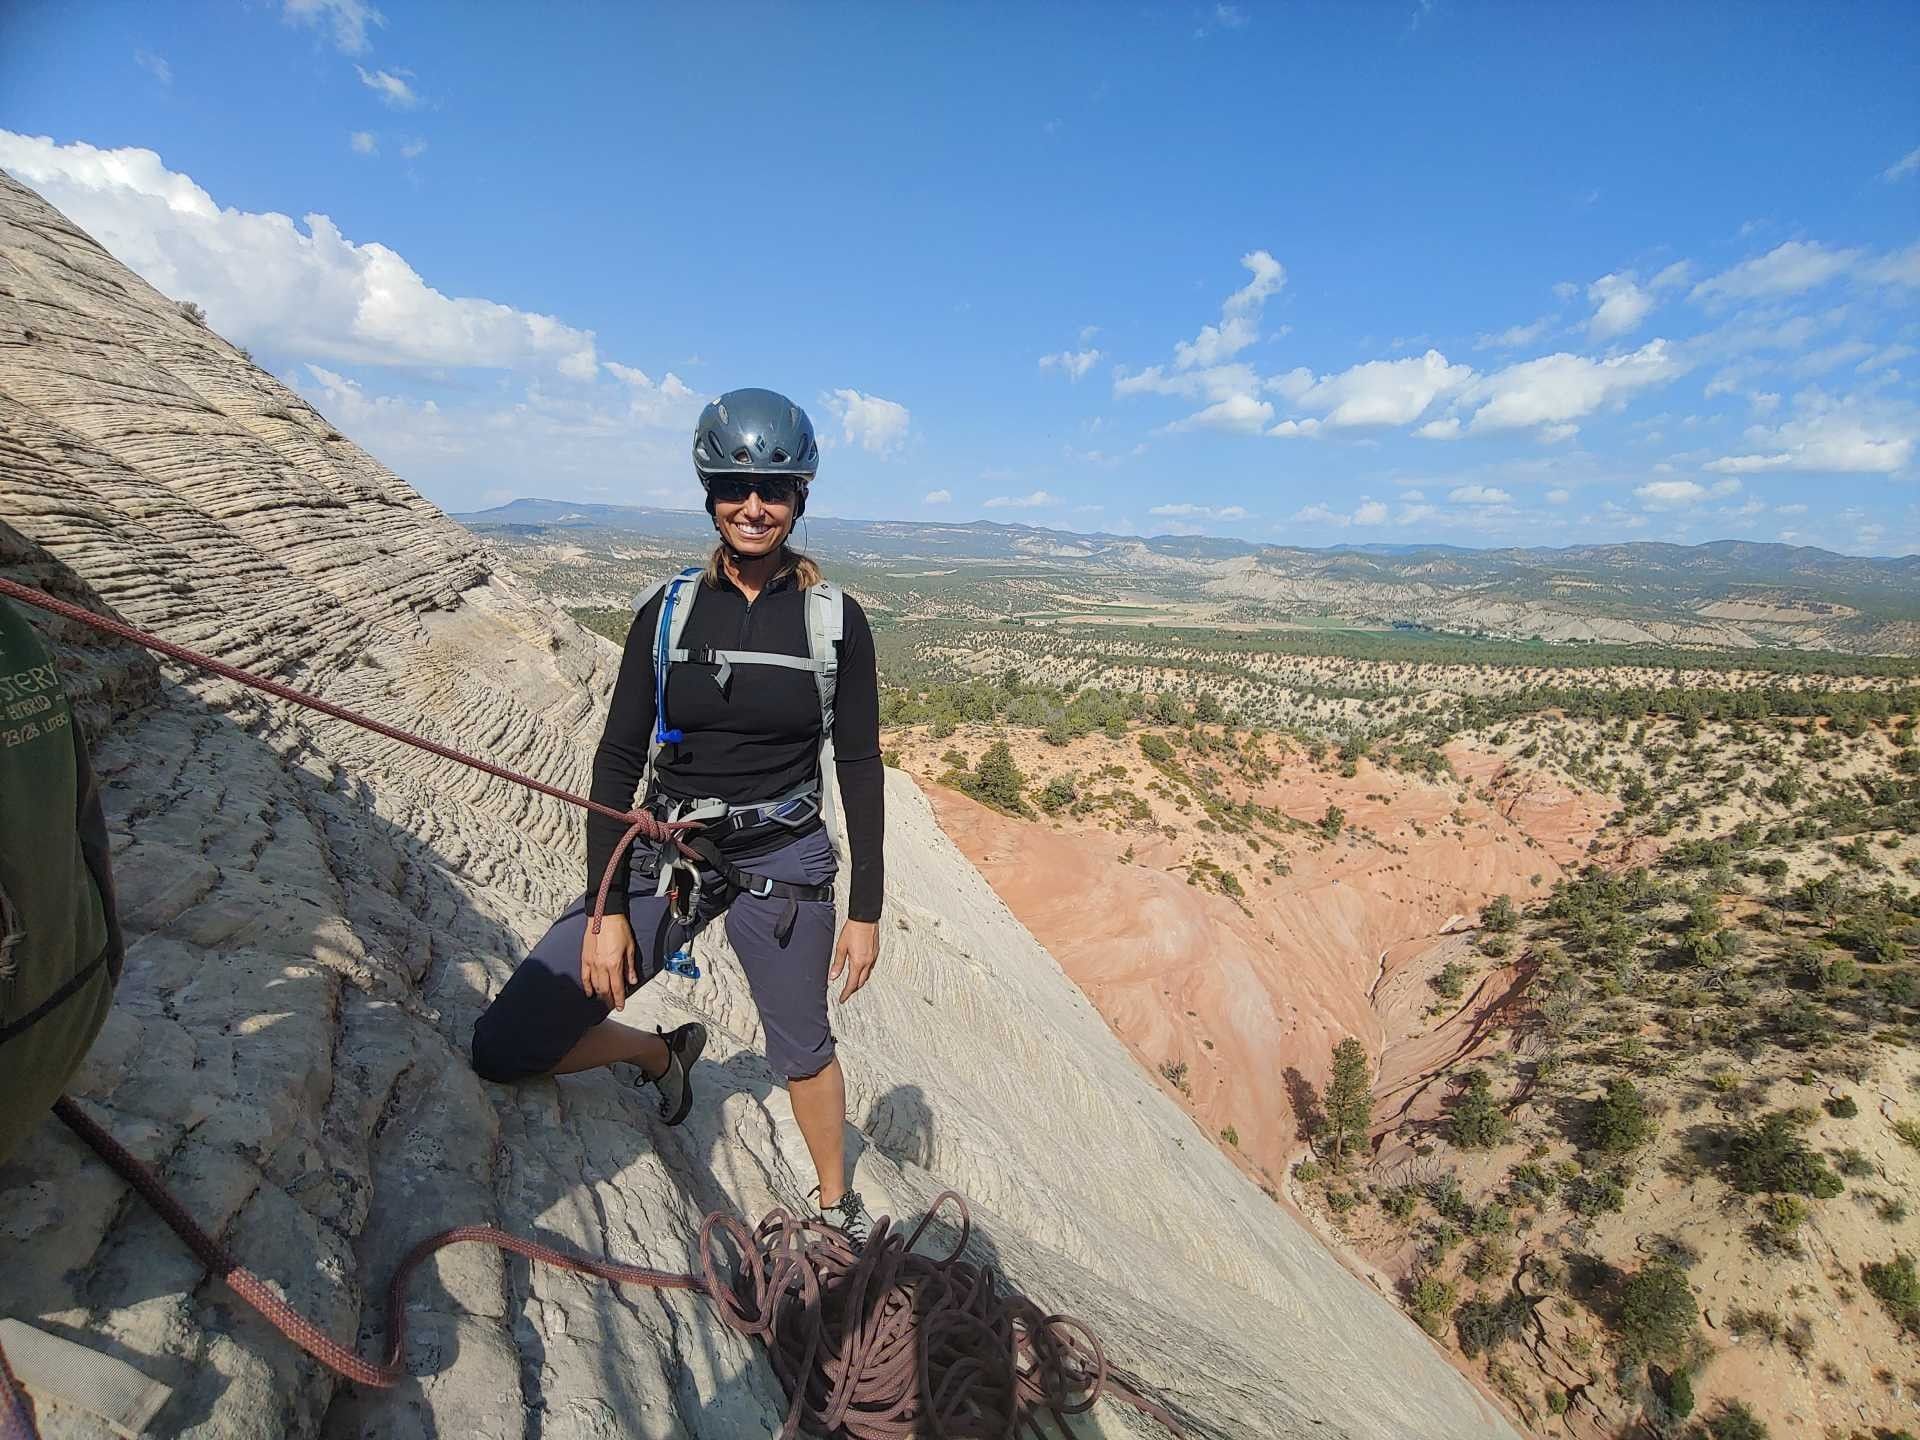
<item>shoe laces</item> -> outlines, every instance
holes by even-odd
[[[849,1189],[836,1204],[821,1211],[823,1218],[832,1217],[839,1227],[844,1230],[856,1246],[864,1245],[868,1237],[871,1220],[859,1192]]]

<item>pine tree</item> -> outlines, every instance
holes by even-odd
[[[1331,1152],[1332,1163],[1336,1169],[1343,1167],[1347,1145],[1366,1146],[1371,1121],[1373,1102],[1368,1061],[1364,1047],[1357,1039],[1350,1037],[1339,1042],[1333,1050],[1333,1071],[1323,1098],[1325,1120],[1322,1135]]]

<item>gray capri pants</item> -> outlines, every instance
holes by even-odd
[[[827,984],[835,934],[835,908],[831,900],[798,901],[742,894],[723,907],[724,887],[710,883],[696,900],[690,928],[672,920],[661,932],[668,900],[655,894],[656,858],[650,851],[634,854],[626,900],[642,985],[661,972],[663,960],[724,911],[727,936],[742,965],[761,1020],[769,1066],[787,1079],[807,1078],[821,1070],[836,1053],[827,1013]],[[474,1025],[471,1055],[475,1071],[486,1080],[508,1083],[549,1073],[585,1033],[608,1018],[609,1007],[580,987],[580,954],[594,896],[585,894],[552,925]],[[835,878],[838,860],[824,827],[818,827],[775,850],[740,863],[747,872],[790,883],[822,886]],[[784,947],[775,934],[790,904],[798,909]]]

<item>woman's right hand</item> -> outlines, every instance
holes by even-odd
[[[589,927],[583,938],[581,952],[581,986],[586,993],[602,1001],[615,1011],[621,1009],[630,989],[637,988],[636,945],[629,919],[623,914],[611,911],[603,916],[598,935]]]

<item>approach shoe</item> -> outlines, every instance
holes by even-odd
[[[691,1070],[702,1054],[707,1040],[707,1029],[699,1022],[687,1022],[669,1033],[656,1030],[667,1047],[668,1058],[665,1070],[659,1075],[642,1074],[640,1083],[653,1085],[658,1093],[658,1114],[667,1126],[677,1126],[683,1122],[690,1110],[692,1102]]]
[[[825,1224],[842,1229],[856,1249],[864,1247],[874,1222],[857,1190],[848,1189],[834,1206],[821,1208],[816,1211],[816,1219]],[[812,1193],[816,1198],[820,1191],[816,1186]]]

